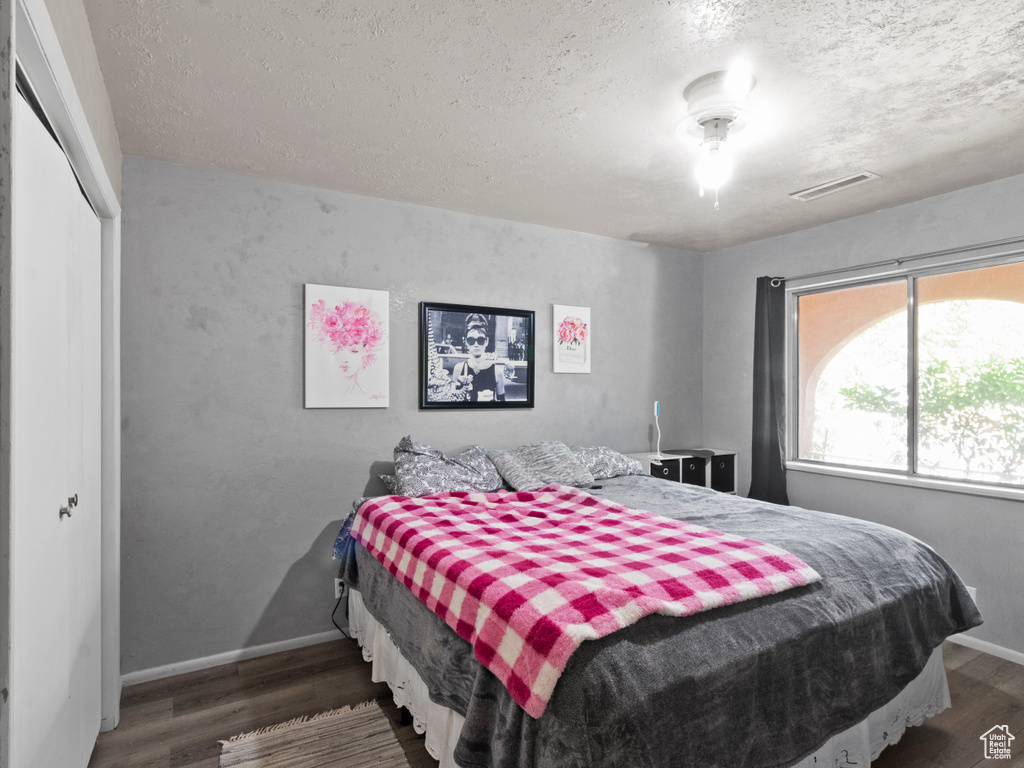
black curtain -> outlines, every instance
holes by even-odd
[[[757,280],[753,374],[753,421],[750,498],[781,504],[789,504],[785,473],[785,431],[786,427],[784,350],[786,325],[785,310],[785,285],[781,278],[761,277]]]

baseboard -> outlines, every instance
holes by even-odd
[[[977,639],[965,634],[957,634],[946,638],[950,641],[985,653],[1020,665],[1024,666],[1024,653],[1013,650],[982,640]]]
[[[344,636],[336,630],[222,653],[124,674],[121,678],[122,686],[128,686],[200,670],[284,651],[292,650],[339,639]]]
[[[276,653],[340,639],[340,633],[334,630],[323,633],[236,650],[133,672],[121,676],[122,687],[155,680]],[[946,638],[950,641],[1020,665],[1024,666],[1024,653],[1020,652],[963,634],[957,634]]]

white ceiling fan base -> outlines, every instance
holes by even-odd
[[[687,103],[688,119],[678,127],[677,132],[681,137],[694,136],[703,137],[704,133],[703,125],[711,120],[720,119],[728,121],[730,133],[734,133],[744,128],[746,124],[744,111],[749,88],[745,93],[727,87],[727,71],[721,70],[703,76],[693,81],[684,89],[683,96]],[[755,81],[752,76],[749,81],[751,90]]]

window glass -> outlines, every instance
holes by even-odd
[[[799,458],[840,464],[905,470],[907,465],[907,284],[905,279],[798,296]]]
[[[918,306],[918,426],[917,473],[994,483],[1024,484],[1024,262],[918,278],[917,284]]]

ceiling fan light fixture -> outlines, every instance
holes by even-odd
[[[701,197],[706,189],[714,189],[716,193],[715,209],[718,210],[717,189],[729,179],[734,167],[734,159],[728,139],[729,133],[741,130],[744,126],[746,101],[756,81],[747,67],[713,72],[696,79],[684,89],[683,96],[687,103],[688,120],[679,126],[678,133],[700,136],[700,154],[695,168]]]
[[[731,175],[735,164],[734,157],[727,139],[730,121],[719,118],[707,122],[704,127],[705,135],[700,146],[700,154],[695,169],[697,180],[702,189],[716,189],[724,184]]]
[[[745,124],[747,101],[756,81],[748,69],[744,69],[722,70],[704,75],[691,82],[683,91],[683,97],[687,104],[687,119],[679,128],[679,133],[699,136],[703,135],[703,125],[714,118],[730,120],[734,125],[734,130],[740,130]]]
[[[731,97],[745,104],[746,101],[756,82],[751,72],[749,65],[742,63],[730,67],[726,72],[725,76],[724,89]]]
[[[695,173],[699,186],[704,189],[717,189],[725,184],[731,176],[735,165],[734,160],[726,153],[714,152],[700,158],[696,165]]]

